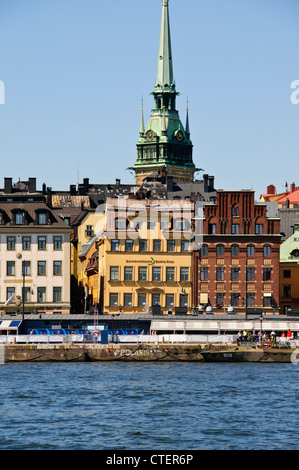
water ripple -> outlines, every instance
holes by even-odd
[[[2,418],[0,422],[0,449],[48,449],[52,450],[69,449],[116,449],[219,450],[253,449],[294,450],[299,449],[297,402],[299,394],[298,385],[299,366],[289,364],[216,364],[194,363],[82,363],[55,364],[28,363],[24,364],[4,364],[0,369],[0,398],[2,406]]]

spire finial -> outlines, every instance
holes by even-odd
[[[188,139],[190,138],[190,134],[189,117],[189,111],[188,96],[187,99],[187,103],[186,120],[186,124],[185,131]]]
[[[143,96],[142,94],[141,101],[141,120],[140,131],[140,135],[144,134],[144,122],[143,107]]]
[[[157,78],[156,85],[162,87],[167,86],[169,87],[174,84],[173,75],[172,54],[171,43],[170,30],[169,19],[168,0],[163,0],[160,36],[160,38],[158,64]]]

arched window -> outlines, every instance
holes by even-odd
[[[235,204],[232,208],[232,217],[238,217],[239,215],[239,207],[236,205]]]

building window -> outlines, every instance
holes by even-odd
[[[246,268],[246,277],[247,281],[253,281],[255,278],[255,268],[253,267],[250,267]]]
[[[231,256],[234,257],[238,257],[239,255],[239,246],[237,245],[232,245],[231,248]]]
[[[131,267],[125,267],[124,270],[124,280],[127,281],[132,281],[133,279],[133,268]]]
[[[139,242],[139,251],[142,252],[146,252],[147,250],[147,240],[145,239],[140,239]]]
[[[7,261],[7,276],[14,276],[15,274],[15,261]]]
[[[133,240],[126,240],[125,243],[125,251],[133,251],[133,248],[134,244]]]
[[[224,302],[224,293],[216,293],[216,305],[219,306],[223,306]]]
[[[132,306],[132,294],[130,293],[125,293],[124,296],[124,305],[125,307]]]
[[[111,242],[111,251],[119,251],[119,240],[117,239],[113,239]]]
[[[286,298],[291,298],[292,294],[291,296],[291,286],[289,285],[284,285],[282,286],[283,288],[283,297]]]
[[[253,293],[247,293],[246,295],[247,307],[253,307],[255,303],[255,294]]]
[[[174,252],[175,250],[175,240],[167,240],[167,252]]]
[[[14,236],[11,236],[7,237],[7,250],[12,251],[10,250],[15,250],[15,238]]]
[[[53,302],[61,302],[62,298],[61,294],[62,292],[62,288],[60,287],[53,287]]]
[[[271,255],[271,246],[269,245],[264,245],[263,249],[263,253],[264,257],[270,257]]]
[[[286,278],[291,278],[291,270],[283,270],[283,277]]]
[[[138,281],[146,281],[147,279],[147,268],[145,267],[139,267],[138,272]]]
[[[217,257],[223,257],[224,255],[224,246],[222,245],[217,245],[216,251],[217,255]]]
[[[186,294],[180,294],[180,307],[187,307],[188,305],[188,295]]]
[[[263,307],[271,307],[272,305],[272,298],[267,296],[264,296],[263,299]]]
[[[154,240],[153,243],[153,251],[156,252],[160,252],[161,250],[161,240]]]
[[[231,268],[231,281],[238,281],[239,279],[239,268]]]
[[[38,224],[41,225],[45,225],[47,222],[46,217],[46,213],[42,212],[39,212],[38,215]]]
[[[160,228],[161,230],[165,230],[169,228],[169,220],[161,220],[160,223]]]
[[[155,305],[160,305],[160,294],[152,294],[152,303],[153,307]]]
[[[166,281],[170,282],[174,281],[174,268],[172,267],[167,267],[166,270]]]
[[[181,252],[189,252],[190,248],[190,244],[189,240],[182,240],[181,243]]]
[[[118,281],[119,279],[119,268],[117,267],[111,266],[110,269],[110,280],[113,281]]]
[[[186,229],[187,225],[186,220],[183,220],[179,219],[175,221],[175,229],[178,230],[182,230]]]
[[[31,248],[31,237],[29,236],[23,236],[22,239],[22,249],[25,250],[30,250]]]
[[[8,300],[15,296],[15,287],[7,287],[6,294],[7,294],[6,296],[6,300]]]
[[[207,257],[208,255],[208,245],[202,245],[200,251],[201,257]]]
[[[232,224],[232,234],[239,234],[239,224]]]
[[[46,250],[46,236],[39,236],[38,239],[38,250]]]
[[[215,234],[216,232],[216,224],[209,224],[208,229],[208,233],[211,234]]]
[[[181,282],[185,282],[189,280],[189,268],[183,267],[180,270],[180,280]]]
[[[126,219],[124,218],[117,218],[115,221],[115,229],[118,230],[125,230],[126,228]]]
[[[62,248],[62,236],[54,236],[53,239],[53,249],[56,250],[61,250]]]
[[[166,294],[166,307],[173,307],[174,305],[174,294]]]
[[[239,300],[240,294],[238,293],[232,293],[231,296],[231,306],[237,307],[238,305],[239,307]]]
[[[219,281],[223,281],[224,279],[224,268],[222,267],[217,267],[216,270],[216,280]]]
[[[86,225],[85,228],[85,236],[89,238],[93,237],[94,235],[94,229],[93,225]]]
[[[45,302],[46,300],[46,287],[38,287],[37,292],[37,302],[42,303],[40,302]]]
[[[24,297],[24,302],[29,302],[31,300],[30,297],[31,291],[30,287],[24,287],[26,288],[22,288],[22,290]]]
[[[255,249],[254,245],[248,245],[247,248],[247,257],[254,257],[255,253]]]
[[[153,221],[148,221],[147,224],[147,228],[150,229],[150,230],[155,228],[155,222]]]
[[[159,267],[153,267],[152,270],[152,281],[160,281],[161,279],[161,268]]]
[[[272,269],[270,268],[263,268],[263,281],[270,281],[271,279],[271,273]]]
[[[22,212],[19,212],[15,213],[15,224],[18,225],[22,225],[23,223],[24,216]]]
[[[201,267],[200,270],[200,280],[203,281],[207,281],[208,279],[208,267]]]
[[[139,293],[138,296],[138,307],[144,307],[146,304],[146,294],[142,293]]]
[[[117,306],[118,304],[118,294],[116,293],[110,293],[110,306]]]
[[[44,275],[42,276],[46,275],[46,261],[38,261],[38,275]]]
[[[62,261],[54,261],[53,264],[53,275],[60,276],[62,275]]]
[[[239,215],[239,210],[238,206],[233,206],[232,209],[232,217],[238,217]]]
[[[255,227],[255,234],[262,234],[263,232],[263,224],[256,224]]]
[[[31,265],[30,261],[22,261],[22,275],[29,276],[30,276],[30,265]]]

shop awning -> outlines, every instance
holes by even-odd
[[[5,321],[0,321],[0,330],[17,330],[19,327],[21,323],[21,321],[13,320],[11,321],[7,320],[3,320]]]

